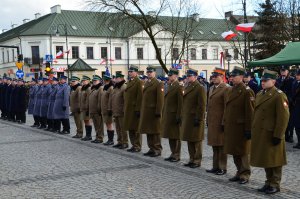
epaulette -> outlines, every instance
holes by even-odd
[[[283,91],[279,89],[277,89],[275,90],[279,93],[283,93]]]
[[[247,90],[252,89],[248,86],[246,86],[246,88]]]
[[[226,84],[226,87],[232,87],[228,84]]]

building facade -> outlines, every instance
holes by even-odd
[[[113,15],[113,13],[101,13],[100,17],[93,12],[60,10],[62,8],[58,5],[51,8],[51,13],[44,16],[36,15],[35,19],[30,21],[26,20],[22,25],[13,28],[0,34],[0,45],[11,46],[18,46],[24,59],[23,71],[27,80],[44,74],[45,63],[51,54],[53,58],[52,63],[53,72],[58,76],[64,73],[66,74],[65,70],[79,58],[83,60],[92,67],[96,69],[95,73],[101,76],[105,73],[107,66],[113,75],[116,71],[121,71],[126,75],[128,66],[132,64],[140,67],[140,72],[142,75],[148,65],[152,65],[157,66],[157,74],[164,75],[156,56],[155,50],[147,34],[141,29],[126,28],[112,22],[108,23],[108,15]],[[200,24],[197,28],[195,36],[191,37],[179,63],[181,76],[188,67],[198,70],[206,79],[215,67],[220,67],[220,56],[221,52],[232,55],[232,59],[230,66],[241,64],[239,53],[235,49],[231,43],[223,40],[221,33],[227,30],[228,22],[222,19],[200,19]],[[166,65],[170,68],[182,50],[180,37],[176,38],[176,42],[170,40],[171,34],[167,31],[161,31],[156,37],[156,41],[162,57]],[[17,60],[17,53],[16,49],[4,47],[0,47],[0,75],[6,74],[11,77],[14,77],[17,70],[15,63]],[[228,64],[225,59],[224,67],[228,70]],[[55,58],[61,50],[63,56]],[[153,28],[159,30],[159,26]],[[81,74],[72,74],[81,76]]]

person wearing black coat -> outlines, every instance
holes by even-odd
[[[300,149],[300,68],[297,72],[295,81],[294,81],[292,89],[292,94],[291,113],[291,117],[290,121],[292,124],[292,128],[290,129],[294,129],[295,127],[297,138],[297,144],[292,148]]]
[[[18,102],[16,98],[18,92],[17,81],[16,79],[13,79],[12,84],[12,90],[10,96],[10,102],[9,109],[10,117],[10,121],[16,122],[16,107]]]
[[[2,100],[3,92],[4,82],[3,84],[3,80],[0,76],[0,104],[1,118],[3,118],[3,107],[2,102],[3,104]]]
[[[248,86],[254,91],[255,95],[260,91],[260,89],[257,82],[253,79],[251,77],[251,73],[247,72],[244,76],[243,81],[244,82],[246,86]]]
[[[6,101],[6,93],[8,84],[7,83],[7,77],[3,77],[2,85],[3,83],[1,90],[2,93],[0,97],[1,107],[1,119],[5,119],[3,120],[7,119]]]
[[[11,78],[8,78],[7,83],[7,87],[5,95],[5,105],[7,113],[7,120],[11,121],[11,119],[12,117],[10,112],[11,96],[13,86],[12,83]]]
[[[276,82],[275,86],[279,89],[283,91],[286,95],[288,99],[289,105],[289,110],[291,113],[292,95],[292,88],[294,80],[294,78],[289,75],[289,71],[285,68],[281,68],[280,71],[280,76],[276,81]],[[290,120],[287,128],[285,134],[285,140],[288,142],[293,143],[293,128]]]
[[[26,89],[24,85],[24,80],[19,78],[17,87],[16,102],[17,102],[15,107],[16,116],[16,120],[17,122],[22,124],[26,122],[26,106],[27,108],[26,101]]]

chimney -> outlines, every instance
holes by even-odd
[[[61,5],[56,5],[50,8],[51,10],[51,14],[56,14],[54,13],[60,14],[61,12]]]
[[[152,17],[155,17],[156,16],[156,12],[154,11],[149,11],[147,14]]]
[[[42,16],[41,15],[40,13],[36,13],[35,15],[35,19],[37,19]]]
[[[227,11],[229,12],[225,12],[225,18],[226,20],[230,20],[233,15],[233,11]]]
[[[23,19],[23,24],[27,23],[29,20],[30,19]]]
[[[2,29],[2,33],[6,32],[8,30],[6,29]]]
[[[192,14],[191,16],[195,21],[199,22],[199,14],[197,13]]]
[[[12,30],[13,28],[17,27],[17,24],[12,24],[11,26]]]

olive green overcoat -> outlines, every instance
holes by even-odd
[[[250,159],[250,164],[253,166],[266,168],[282,166],[287,164],[286,156],[285,143],[285,139],[284,139],[286,127],[287,127],[289,119],[289,114],[288,101],[286,95],[282,91],[277,89],[274,87],[267,91],[264,95],[262,91],[257,94],[253,120],[252,127],[252,143]],[[273,136],[282,140],[279,145],[274,146],[272,142]]]

